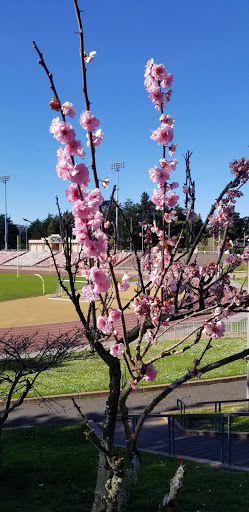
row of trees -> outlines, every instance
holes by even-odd
[[[155,206],[146,192],[142,192],[140,203],[134,203],[131,199],[127,199],[122,205],[119,213],[118,226],[119,240],[118,247],[121,251],[130,249],[130,232],[132,232],[133,241],[139,251],[146,245],[142,242],[140,221],[143,221],[150,224],[156,223],[156,225],[161,227],[162,220],[160,210],[156,210]],[[53,234],[60,233],[60,224],[58,215],[53,215],[49,213],[45,219],[41,220],[38,218],[28,226],[14,224],[8,216],[8,249],[15,249],[17,244],[17,235],[19,235],[19,243],[21,248],[26,248],[26,241],[30,239],[40,239],[42,235],[48,237]],[[233,241],[249,234],[249,217],[241,217],[237,211],[234,215],[234,224],[229,229],[228,235]],[[171,222],[170,231],[170,236],[178,236],[181,231],[186,219],[181,206],[177,205],[175,209],[179,220]],[[111,224],[109,231],[110,235],[110,242],[113,247],[116,237],[116,208],[113,202],[109,212],[109,217]],[[5,219],[3,214],[0,214],[0,249],[4,249],[4,239]],[[194,229],[197,234],[203,223],[199,214],[194,222]],[[181,241],[181,247],[186,247],[188,244],[187,233]],[[107,211],[111,201],[105,201],[103,205],[103,212]],[[73,226],[73,215],[69,213],[69,218],[71,217]]]

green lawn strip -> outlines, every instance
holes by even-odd
[[[246,278],[247,279],[243,278],[237,277],[236,276],[235,281],[242,285],[243,284],[244,286],[248,286],[248,279]]]
[[[214,407],[194,408],[186,408],[185,414],[211,414],[210,417],[204,416],[201,418],[193,418],[186,416],[185,420],[185,424],[186,428],[196,430],[214,430],[214,417],[211,415],[215,412]],[[231,419],[231,424],[232,432],[249,432],[249,417],[245,416],[232,416]],[[222,406],[221,413],[234,413],[234,407],[245,407],[245,403],[240,404],[235,404],[227,406]],[[228,428],[228,424],[226,416],[224,419],[224,428],[226,432]],[[176,414],[180,413],[180,411],[176,411]]]
[[[12,300],[17,299],[26,298],[35,296],[39,296],[43,294],[43,284],[41,278],[33,274],[24,274],[20,273],[18,277],[15,273],[0,273],[0,301]],[[58,280],[57,276],[53,275],[42,274],[41,276],[44,281],[45,289],[45,294],[55,294],[56,292]],[[80,289],[82,287],[81,283],[76,283],[76,289]],[[80,277],[76,280],[86,282],[85,278]],[[66,287],[70,284],[66,282]],[[36,273],[39,274],[39,268]],[[67,279],[66,277],[63,279]]]
[[[19,273],[18,278],[16,273],[0,273],[0,301],[4,301],[39,296],[43,294],[43,284],[41,278],[33,274],[27,274]],[[42,279],[44,280],[45,290],[45,294],[55,294],[58,289],[58,276],[46,274],[41,274]],[[86,278],[79,276],[76,277],[75,288],[79,291],[86,283]],[[69,288],[69,281],[66,275],[63,279],[67,288]],[[131,279],[130,282],[137,282],[137,279]],[[117,278],[117,281],[121,281],[121,278]],[[39,274],[39,269],[37,269],[37,274]]]
[[[80,512],[90,512],[94,493],[98,455],[96,450],[84,437],[82,424],[73,426],[28,428],[3,430],[3,466],[5,470],[4,477],[0,483],[1,493],[1,509],[5,512]],[[180,494],[177,509],[186,512],[233,512],[237,509],[241,512],[248,512],[249,493],[248,478],[248,473],[236,472],[214,468],[203,464],[186,461],[187,471],[183,489]],[[128,508],[129,512],[157,512],[159,504],[169,488],[169,482],[178,467],[177,460],[169,457],[141,452],[142,463],[138,478],[137,486]]]
[[[248,268],[248,263],[243,263],[233,271],[236,273],[237,272],[246,272],[247,274]]]
[[[28,396],[35,396],[38,392],[43,395],[48,395],[76,393],[109,389],[109,377],[108,368],[102,360],[96,355],[90,356],[88,352],[83,352],[81,358],[68,361],[59,366],[41,374],[36,384],[36,391],[31,390]],[[163,384],[172,382],[187,372],[187,368],[192,368],[194,358],[198,358],[206,345],[207,341],[202,341],[196,346],[180,355],[163,358],[154,363],[158,371],[157,377],[153,384]],[[207,351],[202,361],[203,366],[218,359],[223,358],[235,352],[243,351],[246,347],[246,338],[221,338],[212,342],[212,349]],[[202,379],[246,374],[247,368],[247,363],[243,360],[239,360],[205,374]],[[147,355],[147,361],[159,352],[171,346],[172,342],[167,341],[153,345]],[[129,378],[122,362],[122,382]],[[141,380],[140,386],[147,386],[151,384]],[[133,342],[132,347],[133,352],[135,355],[135,346]],[[0,386],[0,398],[3,394]]]

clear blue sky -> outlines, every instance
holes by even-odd
[[[179,164],[173,175],[174,180],[182,183],[184,179],[184,161],[181,155],[188,150],[193,151],[191,162],[192,176],[196,183],[198,199],[196,209],[204,217],[211,202],[230,178],[228,164],[231,159],[248,156],[249,132],[248,112],[249,108],[249,0],[210,0],[206,2],[202,0],[159,0],[155,3],[147,0],[79,0],[80,8],[84,9],[85,51],[97,50],[97,57],[88,67],[88,84],[92,110],[99,119],[105,138],[96,152],[97,163],[100,179],[110,175],[111,186],[117,177],[108,169],[111,161],[125,161],[125,167],[120,173],[120,191],[119,198],[122,202],[129,198],[136,202],[145,190],[151,195],[154,188],[148,177],[147,169],[158,163],[162,150],[150,137],[151,131],[159,126],[158,117],[143,85],[144,65],[152,56],[157,63],[163,62],[168,70],[174,75],[173,95],[166,112],[172,115],[176,121],[174,142],[178,144],[176,154]],[[0,132],[1,148],[0,175],[10,175],[11,179],[7,186],[8,212],[14,222],[23,224],[22,217],[32,220],[56,213],[55,197],[58,193],[62,209],[70,208],[64,197],[66,183],[59,180],[55,171],[58,143],[48,131],[53,114],[48,107],[51,95],[47,78],[37,62],[37,56],[32,46],[33,38],[42,52],[49,68],[52,72],[61,101],[71,101],[77,109],[74,125],[85,146],[85,132],[78,124],[78,116],[84,108],[81,79],[77,25],[72,0],[13,0],[1,3],[0,35],[1,91],[1,117]],[[236,209],[244,216],[249,214],[248,201],[249,189],[245,186],[245,197],[238,202]],[[0,212],[4,212],[4,187],[0,183]],[[86,165],[90,165],[90,158],[87,154]]]

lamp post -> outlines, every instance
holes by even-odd
[[[0,176],[0,182],[4,183],[5,189],[5,238],[4,236],[5,244],[5,250],[7,250],[8,246],[8,237],[7,220],[7,202],[6,185],[7,181],[11,180],[9,176]]]
[[[124,168],[124,162],[112,162],[110,165],[110,169],[116,171],[117,173],[116,195],[116,249],[118,249],[119,236],[118,231],[118,174],[120,169],[123,168]]]

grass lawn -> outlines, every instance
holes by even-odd
[[[42,395],[65,394],[108,389],[109,381],[108,367],[105,364],[97,355],[89,357],[88,353],[83,353],[82,358],[65,362],[65,363],[42,374],[36,384],[36,388]],[[178,356],[166,357],[158,361],[155,365],[158,371],[157,379],[152,384],[162,384],[171,382],[186,372],[186,368],[193,368],[193,359],[198,358],[205,345],[205,341],[201,341],[198,345]],[[207,351],[203,359],[203,365],[228,355],[246,348],[246,339],[221,338],[212,343],[213,348]],[[247,368],[247,364],[244,360],[232,362],[228,365],[204,375],[202,379],[235,375],[246,374]],[[169,341],[153,345],[148,355],[152,356],[170,345]],[[122,364],[123,374],[123,381],[128,377],[125,373],[124,367]],[[143,381],[138,385],[145,386],[150,385]],[[31,390],[29,396],[33,396],[36,394]],[[135,351],[135,347],[132,343],[132,350]]]
[[[16,273],[0,273],[0,301],[4,301],[39,296],[43,294],[43,284],[41,279],[34,274],[25,274],[19,273],[18,278]],[[57,275],[43,274],[40,276],[44,279],[45,291],[46,294],[56,294],[58,280]],[[75,288],[81,290],[82,287],[81,282],[86,285],[86,279],[80,276],[76,278]],[[66,286],[69,287],[68,276],[64,276]],[[130,282],[136,282],[136,279],[130,279]],[[117,281],[121,281],[121,278],[117,278]],[[39,269],[37,269],[37,274],[39,274]]]
[[[0,273],[0,301],[12,300],[17,299],[38,296],[43,294],[43,286],[41,278],[40,278],[33,274],[22,274],[20,273],[18,277],[13,273]],[[45,294],[54,294],[56,291],[58,278],[54,275],[48,275],[42,274],[42,278],[44,279],[45,289]],[[85,279],[79,277],[76,281],[80,280],[85,281]],[[36,273],[39,274],[39,268]],[[76,284],[81,287],[80,283]]]
[[[246,278],[247,279],[243,278],[237,277],[236,276],[235,281],[242,285],[243,284],[244,286],[248,286],[248,279]]]
[[[46,427],[23,429],[3,430],[3,464],[5,471],[4,477],[0,483],[1,495],[1,511],[6,512],[62,512],[90,512],[92,503],[95,484],[97,461],[98,456],[95,448],[85,440],[82,425],[58,427]],[[248,512],[249,493],[248,478],[248,473],[236,472],[217,469],[203,464],[187,461],[187,471],[184,487],[179,497],[178,510],[186,512],[233,512],[237,510],[241,512]],[[160,501],[168,490],[168,483],[177,468],[177,459],[156,455],[142,453],[142,464],[135,493],[128,508],[129,512],[156,512]]]
[[[206,416],[202,418],[192,418],[188,416],[185,419],[185,424],[186,428],[196,430],[214,430],[214,416],[209,416],[211,417]],[[231,424],[232,432],[249,432],[249,416],[236,416],[231,418]],[[197,407],[192,409],[190,408],[186,408],[186,414],[203,414],[214,413],[214,406],[212,407],[199,408]],[[236,407],[245,407],[247,403],[242,403],[240,404],[235,404],[227,406],[222,406],[221,412],[224,413],[235,412],[234,409]],[[228,424],[226,416],[224,419],[224,430],[227,431],[228,429]]]

